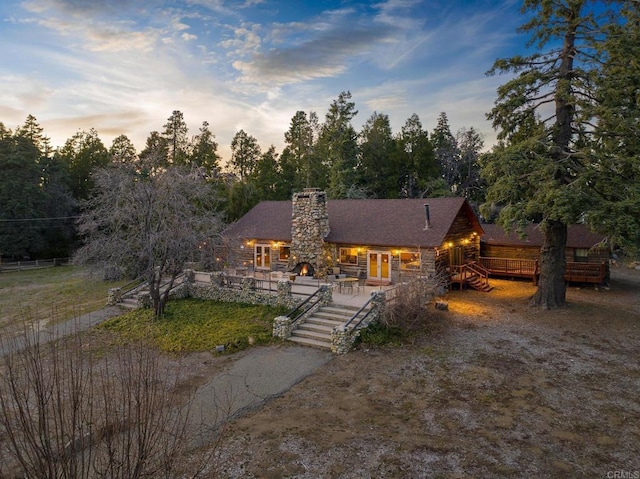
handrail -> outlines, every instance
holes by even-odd
[[[474,262],[467,263],[467,265],[470,269],[478,274],[482,275],[484,277],[488,277],[489,275],[489,271],[476,261],[472,261]]]
[[[291,319],[291,325],[295,324],[301,317],[305,314],[314,306],[320,302],[322,298],[321,293],[323,289],[319,288],[311,295],[287,314],[285,315]],[[306,305],[308,306],[293,318],[292,317],[295,313],[302,309]],[[317,296],[317,298],[312,303],[312,299]]]
[[[488,283],[488,279],[489,273],[486,269],[474,262],[472,262],[464,265],[467,269],[479,275],[483,279],[483,283]]]
[[[353,315],[345,325],[344,327],[347,328],[356,317],[372,302],[373,298],[372,296],[357,312]],[[358,327],[362,322],[371,312],[371,310],[369,310],[358,322],[353,328],[353,329],[357,329]]]
[[[125,295],[131,292],[140,286],[140,285],[144,284],[144,278],[145,277],[141,276],[134,279],[122,286],[120,288],[122,292],[122,295]]]
[[[164,283],[159,286],[158,291],[162,291],[162,289],[170,284],[172,284],[172,289],[182,283],[176,281],[179,279],[184,277],[184,272],[181,272],[181,273],[172,278],[168,280]]]

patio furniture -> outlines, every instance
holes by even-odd
[[[343,278],[335,279],[335,283],[338,285],[339,293],[345,294],[348,292],[353,293],[354,284],[358,282],[358,278],[352,277],[347,277]]]

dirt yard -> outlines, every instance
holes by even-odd
[[[568,288],[568,309],[550,312],[531,310],[526,302],[535,289],[530,283],[492,280],[495,289],[490,294],[470,291],[448,293],[449,311],[433,312],[436,325],[427,335],[406,346],[359,350],[334,359],[316,373],[260,409],[235,420],[219,451],[220,467],[215,477],[252,478],[416,478],[539,477],[640,478],[640,271],[619,268],[614,271],[610,289]]]

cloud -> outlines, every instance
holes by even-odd
[[[395,30],[380,26],[373,26],[369,28],[340,26],[323,32],[314,39],[291,47],[275,48],[266,52],[256,53],[247,61],[235,61],[232,66],[242,73],[241,81],[249,83],[262,84],[282,84],[299,82],[318,78],[335,76],[345,71],[353,57],[370,51],[375,43],[392,40]]]
[[[107,1],[85,0],[26,0],[22,2],[22,7],[29,12],[40,14],[49,11],[56,11],[68,16],[81,17],[104,15],[115,16],[134,10],[139,12],[141,3],[137,0],[111,0]],[[144,5],[147,8],[153,8],[157,6],[160,0],[145,0]]]

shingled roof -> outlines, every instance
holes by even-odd
[[[325,241],[337,244],[358,244],[374,246],[440,247],[460,210],[466,215],[473,230],[480,234],[484,232],[467,201],[463,198],[430,198],[428,199],[363,199],[329,200],[327,204],[330,232]],[[291,201],[266,201],[258,204],[239,220],[228,228],[224,235],[235,238],[290,242],[291,238],[291,217],[292,205]],[[431,227],[425,231],[425,204],[429,204]]]
[[[526,236],[522,239],[514,230],[507,233],[501,226],[494,224],[482,224],[485,233],[481,238],[481,242],[492,245],[511,246],[520,246],[541,247],[543,243],[543,234],[538,224],[530,224],[525,229]],[[584,225],[576,225],[568,225],[567,243],[566,247],[575,248],[582,248],[589,249],[600,243],[605,239],[604,235],[592,232]]]

